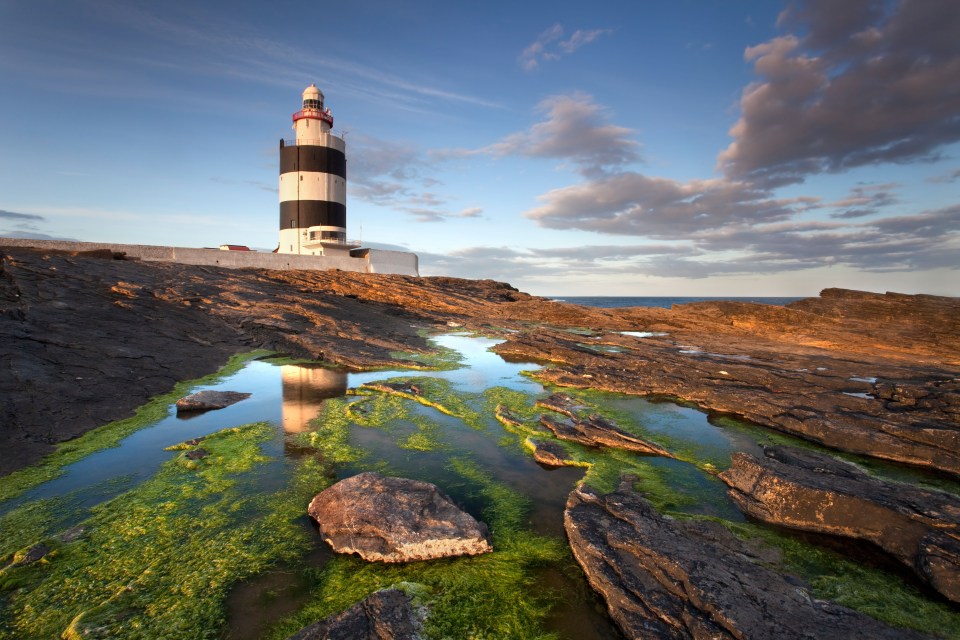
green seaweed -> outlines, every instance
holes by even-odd
[[[154,477],[117,498],[94,507],[79,538],[69,543],[47,540],[53,549],[30,576],[5,592],[0,603],[0,638],[101,637],[149,638],[170,637],[215,637],[225,618],[223,603],[231,583],[258,572],[275,562],[295,558],[307,548],[303,528],[296,524],[308,491],[313,491],[324,476],[313,477],[309,487],[301,480],[275,494],[250,494],[241,480],[271,460],[261,453],[262,444],[274,436],[276,428],[266,422],[223,430],[204,439],[204,447],[211,455],[194,461],[182,454],[164,464]],[[311,469],[311,461],[305,461],[302,468]]]
[[[59,444],[55,451],[33,466],[16,471],[0,479],[0,502],[11,499],[36,486],[59,476],[66,466],[100,450],[117,446],[125,438],[136,431],[159,421],[169,413],[171,404],[197,387],[212,384],[242,369],[249,361],[273,353],[266,350],[258,350],[232,356],[224,366],[215,373],[201,378],[177,383],[170,392],[156,396],[136,410],[133,416],[98,427],[75,439]]]
[[[797,575],[807,582],[814,597],[831,601],[858,611],[893,626],[913,629],[939,637],[960,638],[960,610],[945,601],[932,599],[896,574],[860,562],[781,530],[753,523],[735,523],[719,520],[742,539],[759,539],[781,551],[780,570]]]
[[[479,556],[401,564],[368,563],[352,556],[337,556],[322,567],[308,572],[308,580],[313,584],[311,602],[300,612],[284,620],[271,631],[270,638],[284,638],[300,628],[351,606],[377,590],[399,585],[408,589],[414,583],[418,603],[429,610],[424,632],[430,638],[512,638],[545,640],[556,636],[543,630],[543,622],[549,614],[555,595],[535,587],[537,573],[542,567],[570,562],[563,540],[541,537],[524,529],[529,503],[520,494],[493,480],[475,464],[465,459],[454,459],[449,467],[466,482],[468,492],[482,501],[481,519],[490,524],[495,551]]]
[[[444,371],[457,369],[463,367],[463,357],[458,351],[441,345],[429,340],[431,334],[422,330],[419,334],[428,339],[431,343],[432,351],[420,352],[407,352],[401,351],[391,352],[390,356],[398,360],[409,361],[408,368],[422,370]]]
[[[398,390],[384,391],[362,386],[354,390],[348,390],[348,395],[363,396],[391,396],[411,401],[436,410],[444,414],[456,417],[472,428],[480,430],[485,429],[486,425],[483,416],[465,399],[474,394],[462,394],[454,391],[452,383],[443,379],[428,377],[416,377],[416,384],[420,390],[419,395]],[[411,380],[407,377],[397,377],[383,381],[389,383],[405,383]],[[395,412],[391,417],[397,416],[397,404],[392,404],[391,409]]]

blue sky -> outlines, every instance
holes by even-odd
[[[828,286],[960,296],[960,5],[953,0],[716,1],[487,3],[429,2],[272,3],[0,0],[0,235],[188,246],[242,244],[271,250],[277,243],[278,141],[292,136],[290,114],[299,108],[300,92],[313,81],[321,88],[348,146],[348,235],[367,244],[416,251],[424,274],[505,280],[528,292],[547,295],[811,295]]]

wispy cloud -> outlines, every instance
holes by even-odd
[[[95,0],[89,3],[82,19],[90,22],[89,30],[108,29],[120,35],[111,39],[109,46],[90,48],[88,39],[59,27],[55,21],[25,25],[25,32],[0,43],[0,67],[62,87],[63,92],[132,98],[154,97],[167,100],[174,96],[178,105],[210,110],[239,106],[202,100],[183,78],[193,76],[221,79],[228,78],[265,85],[302,89],[305,79],[314,80],[339,93],[381,103],[388,100],[398,109],[419,113],[438,111],[452,103],[487,108],[500,108],[494,100],[457,91],[405,69],[363,64],[348,56],[323,55],[264,33],[259,27],[231,20],[230,16],[214,12],[200,4],[139,5]],[[162,69],[176,70],[175,74],[142,73]]]
[[[527,71],[532,71],[538,68],[542,62],[558,60],[565,55],[572,54],[580,48],[602,36],[613,32],[613,29],[593,29],[589,30],[577,29],[566,38],[564,28],[558,23],[553,25],[540,34],[537,39],[523,50],[518,59],[520,66]]]
[[[927,181],[934,184],[947,183],[952,183],[960,180],[960,167],[944,174],[928,178]]]
[[[239,180],[215,176],[210,178],[212,182],[232,186],[241,185],[255,188],[259,190],[274,193],[278,192],[278,185],[265,183],[261,181],[251,180]]]
[[[46,219],[42,216],[37,214],[31,214],[15,212],[4,210],[0,210],[0,220],[31,221],[43,221]]]
[[[837,210],[829,215],[833,218],[840,218],[844,219],[857,218],[878,213],[880,209],[899,203],[900,201],[893,191],[901,185],[894,183],[886,183],[875,185],[861,185],[855,186],[847,197],[835,202],[825,205]]]
[[[452,205],[449,198],[438,193],[434,188],[443,184],[432,175],[444,157],[427,156],[417,147],[411,144],[382,140],[367,136],[353,136],[351,143],[351,172],[349,187],[351,197],[385,207],[391,207],[408,214],[417,222],[438,222],[459,218],[473,218],[481,216],[483,211],[479,206],[459,209]]]

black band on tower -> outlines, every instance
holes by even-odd
[[[280,202],[280,229],[300,228],[304,229],[316,226],[325,226],[346,227],[346,208],[344,204],[333,202],[309,200],[293,200]]]
[[[328,147],[312,145],[299,145],[295,146],[285,146],[280,149],[280,174],[299,171],[304,172],[318,172],[330,174],[346,179],[346,163],[345,154],[338,150]]]

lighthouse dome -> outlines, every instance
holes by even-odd
[[[323,93],[317,88],[315,84],[310,84],[303,92],[302,96],[304,100],[318,100],[322,101],[324,98]]]

